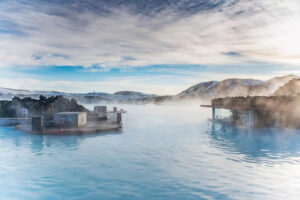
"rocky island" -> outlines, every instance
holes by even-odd
[[[13,126],[20,130],[32,133],[41,134],[81,134],[94,133],[106,131],[119,130],[122,126],[121,118],[122,112],[118,111],[116,107],[114,107],[113,111],[108,112],[106,106],[95,106],[93,111],[88,110],[83,106],[77,103],[76,99],[69,99],[62,96],[53,96],[48,98],[41,95],[38,100],[29,97],[25,98],[14,97],[11,101],[0,101],[0,125]]]

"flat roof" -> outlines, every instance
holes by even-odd
[[[85,113],[87,112],[60,112],[58,113],[53,114],[55,115],[76,115]]]
[[[200,107],[214,107],[211,105],[200,105]]]

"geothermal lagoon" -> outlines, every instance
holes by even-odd
[[[17,130],[13,127],[0,127],[0,199],[19,200],[34,200],[49,199],[53,200],[68,199],[163,199],[196,199],[282,199],[286,197],[297,199],[300,195],[300,131],[284,129],[245,129],[215,124],[208,120],[211,116],[211,110],[199,107],[200,103],[184,105],[180,104],[164,105],[116,105],[128,111],[123,117],[123,130],[100,134],[63,136],[51,135],[32,135]]]

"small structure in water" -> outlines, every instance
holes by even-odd
[[[77,128],[85,126],[87,123],[87,113],[85,112],[58,112],[60,113],[56,113],[53,115],[53,119],[55,126],[60,127],[72,127]]]
[[[84,134],[102,132],[107,131],[118,130],[122,128],[122,119],[121,112],[117,111],[116,107],[111,111],[107,112],[107,106],[95,106],[93,111],[91,111],[78,104],[76,100],[72,99],[70,100],[61,96],[46,98],[41,96],[39,100],[35,99],[27,98],[22,99],[18,98],[13,98],[12,101],[0,101],[0,125],[14,126],[18,129],[31,133],[42,134]],[[108,113],[112,116],[108,119]]]
[[[98,117],[103,119],[106,120],[107,118],[107,106],[94,106],[94,114],[98,116]]]
[[[94,111],[87,114],[86,112],[62,112],[53,114],[53,117],[45,120],[44,117],[33,117],[31,125],[29,124],[23,124],[15,126],[19,129],[27,132],[45,134],[84,134],[111,131],[115,130],[119,130],[122,126],[122,120],[121,113],[115,113],[116,117],[113,119],[107,119],[107,111],[106,106],[99,109],[99,106],[95,106]]]
[[[42,116],[38,117],[32,117],[31,122],[31,130],[33,132],[37,133],[35,132],[42,133],[44,130],[44,117]],[[29,128],[29,125],[28,124],[24,124],[21,126],[22,125],[17,125],[21,130],[22,128],[27,130],[27,131],[31,131],[30,130],[25,129],[28,128]]]
[[[212,107],[212,120],[216,122],[226,123],[238,126],[253,127],[281,127],[300,128],[300,116],[297,110],[300,100],[300,96],[293,97],[281,96],[273,96],[269,97],[261,96],[256,96],[252,97],[235,97],[221,98],[213,99],[211,105],[200,105],[203,107]]]

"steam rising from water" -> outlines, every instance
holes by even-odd
[[[96,199],[100,197],[106,199],[174,199],[279,199],[286,197],[299,197],[300,174],[298,173],[300,164],[300,136],[299,131],[287,130],[257,129],[251,130],[220,126],[207,121],[211,114],[209,109],[201,108],[196,104],[150,105],[116,105],[128,111],[123,117],[123,131],[106,134],[79,136],[62,136],[30,135],[16,131],[12,128],[0,128],[0,152],[6,152],[0,154],[0,186],[1,190],[0,197],[4,199],[48,199],[83,198]],[[37,193],[36,188],[42,192]]]

